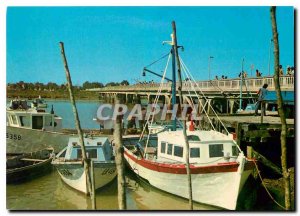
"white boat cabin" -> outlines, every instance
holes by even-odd
[[[33,108],[23,109],[12,109],[8,108],[6,111],[7,122],[7,126],[17,127],[21,128],[34,129],[49,131],[57,131],[61,130],[62,126],[62,118],[53,114],[46,112],[45,109],[37,109]]]
[[[113,151],[109,141],[108,138],[104,137],[98,137],[96,138],[84,138],[84,143],[86,151],[87,157],[93,160],[94,161],[108,161],[113,160]],[[79,139],[80,138],[69,138],[68,146],[60,153],[56,156],[59,157],[64,157],[65,160],[81,160],[82,158],[82,152]]]
[[[224,162],[235,161],[238,155],[238,149],[232,139],[232,135],[226,135],[216,131],[210,130],[212,131],[187,131],[187,135],[189,143],[190,149],[190,163],[210,163],[218,161],[219,162]],[[182,131],[166,131],[158,134],[157,161],[180,162],[185,163],[185,154],[186,150],[185,143]]]

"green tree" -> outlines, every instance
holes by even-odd
[[[128,86],[129,84],[130,83],[126,80],[123,80],[120,84],[124,86]]]

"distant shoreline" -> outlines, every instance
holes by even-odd
[[[34,99],[40,97],[46,100],[69,100],[69,95],[68,91],[56,90],[58,91],[46,91],[26,90],[7,90],[7,94],[6,95],[7,99],[20,98]],[[91,101],[99,101],[99,95],[95,92],[85,91],[81,90],[77,90],[76,92],[75,90],[74,96],[76,100]]]

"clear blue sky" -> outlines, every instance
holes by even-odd
[[[242,57],[245,61],[244,69],[250,74],[250,64],[254,65],[253,76],[257,67],[264,75],[268,75],[268,65],[270,41],[272,34],[269,7],[8,7],[7,12],[7,83],[20,81],[31,82],[48,82],[65,83],[65,75],[59,47],[59,42],[63,40],[72,78],[74,84],[81,84],[85,81],[96,81],[105,83],[113,81],[119,82],[126,79],[131,83],[135,79],[159,81],[153,76],[141,77],[142,68],[169,51],[170,47],[166,45],[162,46],[162,41],[170,40],[171,26],[172,19],[176,21],[178,41],[186,49],[180,54],[196,79],[201,80],[208,80],[208,56],[215,56],[211,63],[211,77],[225,75],[231,78],[236,77],[241,70]],[[284,68],[294,65],[294,7],[277,7],[277,18],[280,48],[280,61]],[[165,61],[150,69],[160,72],[165,67]],[[271,65],[271,74],[273,70],[273,59]]]

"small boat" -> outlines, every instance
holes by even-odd
[[[51,162],[54,156],[52,147],[35,152],[18,155],[7,155],[6,162],[6,177],[7,183],[15,183],[24,181],[29,180],[46,173],[52,170],[52,167]]]
[[[80,146],[78,137],[74,137],[69,139],[68,146],[59,153],[56,156],[53,160],[52,163],[56,168],[61,178],[65,183],[73,188],[86,194],[88,193],[86,174],[84,169],[84,165],[82,159],[82,151]],[[95,189],[97,189],[104,186],[113,180],[117,174],[116,169],[116,165],[114,159],[113,150],[107,137],[98,137],[96,138],[84,138],[84,143],[87,155],[88,158],[92,160],[94,165],[94,169]]]
[[[31,103],[31,108],[47,108],[48,106],[46,102],[39,96],[39,98],[34,99]]]

